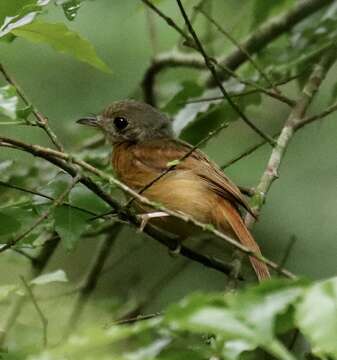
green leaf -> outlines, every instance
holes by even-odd
[[[0,236],[5,235],[17,232],[21,226],[21,223],[14,217],[7,214],[3,212],[0,212],[0,225],[1,223],[0,230]]]
[[[35,285],[43,285],[48,284],[54,282],[68,282],[68,279],[66,274],[63,270],[59,269],[61,270],[56,270],[56,271],[41,275],[37,277],[30,282],[30,284]]]
[[[3,87],[0,87],[0,115],[3,115],[10,118],[10,119],[15,120],[16,118],[17,109],[18,103],[18,99],[16,91],[14,87],[10,85],[7,85]]]
[[[182,108],[184,107],[186,101],[191,98],[196,97],[202,94],[203,90],[203,88],[195,83],[195,82],[190,81],[186,81],[181,84],[181,88],[165,106],[162,110],[162,111],[172,115],[176,113]]]
[[[82,212],[78,210],[68,207],[58,207],[54,212],[55,230],[60,236],[64,245],[67,250],[72,250],[80,239],[81,236],[86,229],[88,216]]]
[[[2,0],[2,5],[0,9],[0,38],[8,39],[9,33],[13,30],[22,26],[24,26],[30,23],[35,19],[36,15],[42,11],[43,7],[48,4],[50,0],[16,0],[4,1]]]
[[[17,286],[15,285],[3,285],[1,286],[0,287],[0,302],[6,300],[7,300],[7,298],[17,290]]]
[[[69,200],[72,205],[80,207],[91,211],[97,213],[103,213],[110,209],[109,208],[104,201],[91,191],[84,186],[80,184],[73,188],[69,196]]]
[[[314,353],[315,353],[321,356],[332,356],[337,358],[337,277],[324,281],[314,285],[308,289],[303,298],[302,302],[298,305],[295,317],[300,330],[310,340]]]
[[[30,115],[33,111],[33,107],[30,105],[20,109],[18,109],[16,114],[17,118],[24,119],[26,120]]]
[[[12,33],[17,36],[36,43],[45,43],[49,45],[59,52],[68,54],[83,62],[87,63],[100,70],[107,73],[111,73],[111,71],[107,65],[98,57],[94,48],[90,43],[75,32],[69,29],[62,23],[48,23],[40,21],[36,21],[33,23],[13,30]]]
[[[195,144],[205,137],[206,134],[215,129],[227,119],[229,118],[233,121],[238,119],[233,112],[234,111],[230,111],[229,107],[221,103],[222,104],[213,104],[209,107],[208,111],[198,114],[195,119],[186,126],[182,131],[180,137],[184,140],[192,144]]]
[[[175,329],[200,333],[211,333],[219,337],[217,341],[223,341],[224,354],[230,358],[237,359],[242,352],[253,350],[260,347],[281,359],[295,359],[278,340],[275,332],[277,319],[288,314],[288,321],[293,326],[291,309],[297,302],[303,291],[305,284],[301,282],[294,282],[274,280],[256,286],[236,294],[226,294],[223,300],[219,297],[207,295],[194,295],[177,305],[170,308],[166,315],[166,319]]]

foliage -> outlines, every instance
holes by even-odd
[[[296,358],[291,349],[282,338],[282,334],[293,334],[298,330],[304,333],[313,346],[313,352],[320,359],[337,359],[336,332],[337,277],[314,284],[307,281],[292,282],[276,280],[244,289],[237,293],[219,294],[194,294],[167,309],[164,314],[148,320],[136,320],[135,324],[113,325],[107,329],[86,329],[72,336],[66,343],[30,356],[30,360],[47,359],[59,359],[61,355],[66,359],[90,359],[94,356],[98,359],[112,358],[117,359],[172,359],[184,357],[184,359],[229,359],[262,358],[268,353],[281,360],[292,360]],[[316,324],[321,324],[318,332]]]
[[[115,214],[102,198],[79,182],[72,186],[72,177],[44,160],[11,155],[17,150],[4,151],[0,163],[0,271],[4,273],[0,287],[1,326],[7,329],[12,318],[20,314],[16,304],[25,303],[24,317],[9,330],[9,338],[1,346],[0,359],[56,360],[63,359],[179,360],[184,359],[236,360],[274,358],[284,360],[293,360],[299,358],[337,359],[337,277],[322,281],[303,280],[287,281],[277,279],[255,286],[245,285],[234,292],[210,291],[224,287],[223,273],[213,289],[213,278],[203,278],[205,271],[192,269],[190,277],[169,289],[170,282],[185,268],[169,269],[162,256],[153,256],[154,249],[147,247],[142,235],[120,230]],[[223,87],[239,107],[252,121],[270,132],[279,130],[276,113],[287,118],[289,103],[295,102],[314,65],[323,54],[335,46],[337,35],[337,3],[333,2],[287,31],[255,54],[232,76],[212,59],[215,68],[224,74]],[[87,4],[111,10],[112,2],[92,2],[81,0],[1,0],[0,15],[0,47],[19,49],[21,42],[27,41],[35,53],[35,59],[43,58],[43,44],[101,71],[99,86],[92,83],[92,74],[79,71],[77,80],[67,100],[71,107],[77,96],[87,97],[82,103],[95,99],[97,108],[102,104],[97,99],[101,85],[108,97],[106,85],[118,87],[117,97],[123,96],[122,87],[128,84],[128,93],[137,98],[133,82],[130,86],[123,67],[130,57],[135,59],[127,72],[140,81],[134,74],[147,66],[152,71],[163,71],[165,67],[154,62],[143,66],[135,54],[137,46],[148,50],[145,40],[140,44],[127,36],[132,45],[112,74],[109,66],[98,56],[92,44],[76,31],[76,22]],[[86,141],[80,141],[82,130],[74,130],[64,119],[72,118],[74,112],[62,107],[56,81],[45,74],[39,78],[30,79],[31,87],[47,93],[48,102],[40,103],[49,118],[49,106],[63,109],[49,123],[35,106],[40,107],[38,96],[28,93],[24,99],[19,87],[0,66],[4,79],[0,84],[0,134],[43,144],[54,128],[58,138],[69,136],[66,152],[111,175],[110,146],[104,146],[102,139],[88,136]],[[155,92],[160,100],[158,106],[172,118],[174,129],[183,140],[195,145],[226,122],[231,129],[219,133],[240,153],[249,154],[245,126],[218,88],[208,88],[209,78],[208,70],[198,64],[193,71],[160,78],[160,84]],[[297,2],[292,0],[267,1],[253,0],[241,10],[250,11],[249,21],[240,17],[240,26],[232,18],[235,11],[226,13],[227,6],[236,7],[236,1],[222,2],[199,1],[240,42],[275,15],[279,16],[293,8]],[[191,1],[185,4],[206,49],[218,62],[232,50],[222,34],[201,21]],[[138,6],[135,12],[126,16],[132,21],[148,19],[153,48],[157,52],[156,36],[153,32],[158,24]],[[114,199],[123,203],[124,199],[118,190],[96,174],[89,178]],[[42,330],[36,302],[54,330],[48,329],[49,345],[41,348]],[[111,53],[105,52],[103,57],[116,59],[120,50],[101,31],[98,38]],[[332,75],[322,96],[328,105],[336,102],[337,87]],[[104,279],[110,246],[114,246],[112,268],[115,278]],[[189,61],[192,49],[178,45],[172,52],[172,58],[186,55]],[[117,24],[91,16],[90,22],[117,31]],[[230,258],[215,246],[210,258],[225,262]],[[261,232],[275,247],[278,223],[270,234]],[[24,272],[33,295],[27,293],[18,278]],[[153,4],[168,11],[174,2],[153,0]],[[255,196],[252,205],[263,206],[266,197],[263,192]],[[214,139],[215,155],[222,154],[224,149],[222,140]],[[67,83],[67,76],[77,68],[72,64],[64,74],[60,71],[61,82]],[[70,157],[66,162],[82,175],[87,175]],[[281,93],[291,100],[287,105],[274,102]],[[257,172],[248,164],[242,173],[260,173],[261,165],[256,163]],[[78,327],[76,317],[83,313],[90,314]],[[70,318],[71,336],[67,338],[64,325]],[[3,247],[14,241],[13,251],[2,252]],[[269,215],[275,219],[282,209],[277,206]],[[50,207],[69,188],[61,204]],[[191,288],[203,289],[197,293],[183,297]],[[127,34],[121,34],[118,44],[123,47]],[[181,26],[175,7],[171,17]],[[58,63],[44,67],[50,72],[59,67]],[[55,239],[59,240],[63,248],[52,249]],[[315,160],[315,153],[309,143],[309,158]],[[24,66],[25,60],[18,50],[17,60]],[[180,164],[177,159],[167,163],[168,167]],[[120,8],[130,6],[130,2],[119,2]],[[122,76],[120,83],[115,80],[120,69]],[[88,299],[96,289],[101,292],[95,297]],[[281,196],[289,201],[291,208],[292,195]],[[133,259],[131,253],[138,250],[142,252]],[[276,249],[271,258],[279,259]],[[27,78],[21,82],[29,89]],[[22,255],[24,266],[16,258]],[[125,262],[123,272],[117,266]],[[296,170],[303,159],[296,160]],[[324,235],[319,223],[322,244]],[[214,227],[209,224],[205,228],[212,231]],[[262,107],[268,111],[256,111]]]

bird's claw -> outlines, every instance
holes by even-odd
[[[137,216],[141,221],[139,228],[139,231],[142,232],[150,220],[154,218],[159,218],[167,216],[169,216],[168,214],[162,211],[158,211],[156,212],[151,212],[137,215]]]
[[[174,257],[178,256],[181,252],[181,245],[180,241],[177,241],[176,246],[174,249],[169,249],[169,255],[173,257]]]

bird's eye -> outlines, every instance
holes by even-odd
[[[121,130],[125,129],[128,125],[128,120],[124,117],[117,117],[115,118],[114,119],[114,124],[117,130]]]

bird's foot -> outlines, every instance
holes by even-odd
[[[137,215],[137,216],[141,221],[139,228],[139,231],[142,232],[150,220],[154,218],[159,218],[168,216],[170,215],[162,211],[158,211],[156,212],[151,212]]]
[[[179,255],[180,255],[181,251],[181,242],[178,240],[176,243],[176,247],[173,249],[169,249],[169,255],[173,257],[175,257]]]

